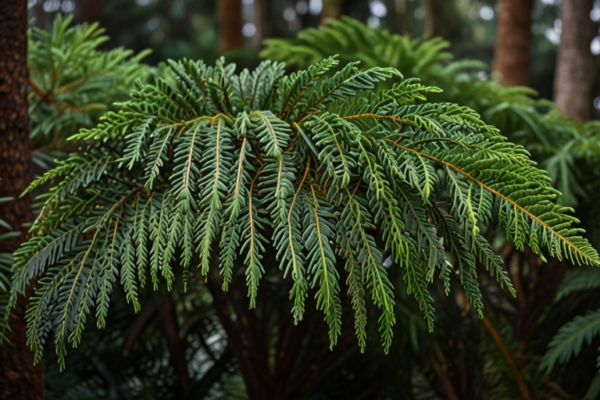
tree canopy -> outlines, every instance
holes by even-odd
[[[426,95],[440,90],[403,77],[396,68],[378,67],[362,70],[351,62],[329,77],[325,73],[338,64],[333,56],[296,73],[286,74],[282,63],[265,61],[255,70],[235,74],[235,66],[221,59],[212,67],[198,61],[170,62],[167,76],[150,84],[139,84],[117,111],[107,113],[96,127],[82,130],[70,139],[88,147],[84,153],[73,154],[30,186],[29,191],[49,181],[54,185],[41,199],[43,209],[30,230],[35,235],[16,252],[11,304],[35,277],[39,285],[27,311],[29,343],[39,358],[48,334],[53,331],[59,358],[63,364],[67,341],[78,346],[86,320],[94,307],[98,326],[105,326],[110,296],[119,279],[133,308],[139,309],[138,291],[148,283],[156,289],[163,282],[170,290],[178,276],[186,284],[191,273],[207,276],[210,269],[219,269],[226,291],[234,268],[244,268],[248,289],[248,306],[253,307],[266,268],[262,261],[267,252],[275,251],[284,277],[291,276],[290,307],[296,322],[303,318],[306,297],[312,295],[327,322],[332,347],[341,333],[340,278],[344,268],[355,314],[355,326],[361,348],[365,348],[367,297],[380,309],[379,322],[382,343],[387,352],[392,342],[394,289],[388,278],[384,254],[389,254],[396,268],[401,268],[407,291],[415,296],[429,326],[433,330],[433,304],[427,285],[438,276],[448,293],[455,273],[471,305],[482,315],[483,306],[475,266],[478,260],[505,288],[514,293],[508,275],[479,228],[494,223],[519,250],[529,245],[542,259],[548,255],[587,265],[599,265],[598,254],[581,235],[569,208],[553,203],[557,195],[546,172],[536,168],[523,147],[508,142],[496,128],[485,124],[473,110],[453,104],[427,102]],[[376,90],[377,84],[394,77],[398,80],[390,89]]]

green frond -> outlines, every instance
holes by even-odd
[[[248,212],[243,215],[241,219],[242,227],[241,238],[244,242],[240,249],[241,254],[247,252],[244,261],[246,268],[246,278],[250,300],[250,308],[255,308],[255,300],[258,294],[259,281],[264,273],[264,268],[261,261],[266,250],[265,248],[267,241],[262,233],[268,224],[264,217],[258,214],[262,211],[259,207],[259,199],[254,188],[254,179],[248,192]]]
[[[372,235],[366,231],[374,228],[372,216],[361,199],[351,196],[343,210],[339,219],[345,223],[337,226],[347,230],[338,232],[338,238],[346,236],[344,239],[338,239],[342,243],[346,242],[346,246],[352,247],[345,252],[352,252],[352,256],[347,258],[354,260],[360,265],[362,286],[371,292],[371,296],[374,303],[381,311],[379,319],[383,345],[386,353],[391,345],[396,318],[394,312],[394,300],[393,287],[383,266],[382,253],[378,248]],[[364,313],[360,304],[355,304],[358,309],[356,317],[356,324],[362,328]],[[365,337],[367,335],[359,331]]]
[[[299,71],[283,77],[278,84],[278,99],[277,106],[281,102],[280,118],[289,119],[292,112],[301,100],[310,93],[310,89],[318,82],[320,77],[339,63],[334,57],[328,57],[307,68],[307,70]]]
[[[363,71],[358,69],[357,62],[348,64],[330,78],[321,80],[320,85],[316,85],[310,96],[306,102],[299,102],[296,107],[299,109],[300,115],[297,119],[307,113],[315,112],[329,103],[339,100],[344,100],[354,96],[360,91],[371,90],[375,89],[377,84],[394,76],[401,76],[400,72],[393,68],[388,68],[374,67]]]
[[[552,200],[556,198],[558,192],[550,187],[547,175],[530,164],[518,164],[499,157],[492,159],[473,151],[465,152],[454,152],[446,148],[432,146],[431,151],[424,145],[417,150],[401,145],[395,145],[409,152],[432,160],[446,168],[446,173],[450,176],[460,177],[494,195],[494,200],[499,202],[497,214],[493,219],[498,221],[499,228],[505,231],[508,239],[521,249],[527,244],[539,255],[542,247],[546,248],[551,255],[560,259],[564,257],[577,264],[598,265],[600,260],[596,251],[580,236],[583,230],[570,227],[579,220],[567,214],[572,209],[554,204]],[[463,187],[455,192],[455,201],[472,225],[475,233],[477,220],[473,211],[473,202],[469,197],[469,190]],[[486,147],[494,145],[494,139],[483,142]],[[455,186],[459,185],[457,180],[453,179]]]
[[[289,124],[278,118],[271,111],[261,112],[256,111],[248,116],[249,121],[248,124],[249,133],[256,137],[262,146],[262,150],[267,157],[281,159],[284,151],[288,146],[290,141],[291,131]]]
[[[600,286],[600,270],[593,267],[582,267],[580,268],[570,269],[562,281],[556,294],[556,301],[560,300],[569,295],[577,291],[596,289]]]
[[[122,247],[120,251],[121,255],[121,283],[126,294],[127,301],[132,303],[136,312],[141,311],[141,306],[138,300],[138,283],[136,279],[136,262],[135,257],[136,255],[134,241],[132,237],[130,236],[135,226],[134,224],[125,235]]]
[[[252,153],[252,149],[247,137],[245,135],[239,148],[235,150],[234,157],[237,162],[232,163],[232,168],[229,173],[232,178],[229,183],[228,196],[224,206],[223,220],[225,221],[222,232],[220,245],[221,249],[220,257],[221,261],[221,274],[223,278],[223,290],[227,291],[233,275],[233,268],[238,255],[241,240],[240,236],[243,225],[250,229],[250,235],[255,230],[250,223],[250,218],[248,218],[248,223],[244,225],[241,220],[244,216],[243,212],[249,210],[253,195],[248,187],[248,184],[255,181],[250,174],[255,171],[250,159]],[[242,126],[236,131],[245,133],[244,124],[242,121]],[[256,271],[253,267],[250,271]],[[250,263],[254,266],[256,262]],[[253,257],[250,261],[255,261]]]
[[[579,354],[584,344],[590,345],[592,340],[600,334],[600,310],[595,310],[583,316],[578,316],[568,323],[563,326],[550,342],[548,352],[545,354],[540,363],[540,368],[547,373],[558,363],[565,363],[575,356]]]
[[[363,272],[360,264],[358,264],[352,253],[351,253],[347,260],[346,269],[348,273],[347,283],[348,285],[348,294],[351,298],[352,303],[352,307],[355,313],[355,328],[358,340],[359,347],[364,354],[367,336],[366,330],[367,320],[367,311],[365,297],[365,288],[363,282]]]
[[[53,28],[50,32],[37,28],[32,28],[29,33],[28,49],[30,116],[32,123],[31,137],[36,148],[47,146],[58,149],[65,139],[82,128],[90,128],[96,125],[101,115],[113,107],[114,102],[126,99],[136,80],[148,80],[150,73],[148,67],[139,62],[150,53],[146,50],[134,56],[132,51],[119,48],[104,52],[98,49],[109,40],[97,23],[72,26],[72,16],[65,17],[58,15],[54,21]]]
[[[196,221],[195,229],[196,233],[195,242],[197,246],[196,250],[200,256],[200,267],[203,275],[208,274],[212,243],[223,226],[222,211],[223,201],[227,194],[226,190],[230,179],[229,172],[233,163],[231,140],[233,135],[232,129],[226,117],[220,116],[216,121],[212,121],[206,132],[206,150],[215,156],[205,156],[199,171],[202,175],[198,185],[198,191],[200,195],[199,208],[202,210]]]
[[[306,212],[303,225],[305,229],[303,236],[307,253],[307,261],[310,265],[308,272],[313,278],[311,287],[319,286],[315,296],[317,303],[316,308],[325,312],[325,319],[329,326],[329,333],[331,346],[335,345],[341,332],[341,302],[339,296],[339,275],[335,267],[336,257],[330,243],[335,239],[335,219],[332,208],[324,200],[317,197],[314,187],[310,185],[311,193],[305,192],[303,197]]]
[[[298,190],[294,191],[293,181],[295,177],[294,158],[284,155],[279,163],[271,162],[264,167],[265,177],[261,183],[265,186],[264,194],[265,202],[271,201],[268,209],[274,222],[274,230],[272,239],[277,252],[277,259],[281,261],[280,268],[284,270],[284,277],[290,274],[294,282],[289,297],[295,301],[292,310],[296,323],[302,319],[304,311],[304,304],[307,296],[308,282],[305,265],[304,243],[300,227],[301,216],[303,215],[303,203],[297,198],[302,188],[309,170],[308,164]]]
[[[471,109],[448,103],[427,102],[426,95],[440,92],[415,80],[403,80],[397,69],[376,67],[362,71],[353,62],[326,77],[337,61],[330,56],[310,69],[286,76],[283,64],[266,61],[252,72],[235,73],[235,67],[220,59],[213,68],[199,61],[170,62],[170,78],[138,86],[116,111],[107,113],[96,127],[81,131],[71,140],[88,140],[87,153],[70,157],[31,186],[53,183],[50,193],[40,197],[42,212],[31,228],[33,236],[16,253],[10,301],[12,305],[34,277],[41,283],[28,311],[28,341],[38,356],[51,333],[62,364],[69,344],[79,345],[87,316],[94,311],[98,326],[105,326],[112,290],[120,283],[135,310],[139,310],[139,294],[149,278],[155,291],[163,282],[170,291],[178,278],[186,289],[192,266],[208,280],[210,268],[218,268],[226,291],[238,267],[244,268],[250,307],[255,307],[262,277],[276,271],[266,261],[273,254],[285,279],[290,279],[290,307],[295,323],[303,318],[308,295],[315,296],[317,309],[323,312],[332,347],[341,333],[340,269],[344,264],[360,348],[366,346],[367,296],[379,311],[379,334],[386,353],[392,344],[396,314],[395,291],[383,262],[383,252],[389,253],[402,276],[407,292],[413,295],[431,331],[435,314],[428,286],[438,276],[448,293],[455,270],[469,301],[481,316],[483,306],[477,272],[478,262],[509,291],[515,293],[498,257],[478,230],[480,226],[496,224],[517,247],[530,246],[536,254],[564,257],[578,264],[599,265],[598,255],[582,236],[567,208],[553,203],[559,192],[551,187],[548,175],[536,168],[524,148],[508,142]],[[381,90],[383,81],[392,79],[396,82]],[[428,44],[439,51],[444,42]]]
[[[319,161],[326,164],[327,168],[324,172],[322,180],[331,180],[330,190],[328,193],[328,199],[333,200],[339,197],[339,191],[345,189],[351,181],[352,171],[356,166],[356,161],[353,156],[348,150],[348,145],[345,143],[352,138],[355,134],[353,125],[343,120],[336,114],[326,112],[320,114],[309,116],[304,124],[305,129],[312,133],[311,137],[306,138],[314,148]]]
[[[481,79],[480,72],[489,69],[486,64],[473,60],[454,61],[449,51],[450,43],[438,37],[425,40],[391,33],[383,29],[373,28],[360,21],[345,16],[339,19],[329,19],[317,29],[311,28],[300,31],[296,39],[267,39],[261,56],[305,68],[327,57],[334,51],[342,64],[360,60],[362,68],[383,67],[394,67],[408,78],[399,83],[392,81],[392,85],[398,85],[399,90],[394,96],[403,104],[416,105],[417,115],[410,115],[406,123],[416,123],[420,126],[428,125],[427,130],[434,130],[436,123],[421,112],[427,104],[419,104],[425,97],[436,102],[455,103],[473,108],[487,124],[494,125],[507,135],[511,141],[522,144],[544,168],[552,179],[553,184],[562,194],[558,199],[559,204],[576,206],[594,191],[578,169],[592,167],[596,164],[598,129],[596,122],[581,124],[567,118],[556,110],[555,104],[543,99],[536,99],[537,93],[529,87],[508,87],[501,85],[496,77]],[[424,86],[417,84],[420,80],[432,86]]]
[[[449,251],[452,255],[454,259],[454,263],[448,262],[459,275],[460,282],[468,302],[477,312],[479,317],[483,318],[483,303],[478,281],[477,277],[476,262],[475,256],[469,249],[465,235],[467,231],[463,231],[459,223],[447,212],[442,209],[437,209],[437,225]],[[440,275],[444,280],[446,294],[449,290],[449,282],[443,276],[444,273],[449,274],[450,270],[443,265]]]
[[[588,390],[583,398],[583,400],[592,400],[597,399],[600,394],[600,374],[597,374],[592,381]]]
[[[57,179],[61,178],[59,182],[54,186],[41,198],[45,200],[45,207],[51,207],[56,206],[67,197],[75,192],[80,188],[100,179],[103,175],[109,171],[114,161],[114,155],[110,154],[84,154],[74,153],[64,160],[57,162],[57,167],[47,172],[39,178],[33,181],[24,192],[24,194],[30,193],[40,186]]]

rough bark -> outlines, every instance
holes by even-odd
[[[0,205],[0,216],[15,229],[21,231],[22,235],[18,238],[0,242],[0,252],[14,252],[25,237],[28,229],[23,225],[32,220],[30,196],[18,198],[30,182],[32,177],[27,100],[27,82],[28,78],[27,61],[27,2],[22,0],[1,0],[0,5],[0,178],[0,197],[13,197],[14,200]],[[13,313],[10,324],[12,331],[7,334],[10,344],[3,344],[0,348],[0,400],[9,399],[44,399],[43,365],[33,366],[33,354],[26,345],[24,313],[26,305],[26,299],[22,297]]]
[[[569,117],[582,122],[591,119],[592,103],[592,94],[595,77],[595,68],[593,56],[590,50],[590,44],[594,34],[594,25],[590,18],[590,11],[593,6],[593,0],[563,0],[560,7],[560,15],[562,23],[562,30],[561,39],[558,50],[557,66],[555,78],[555,85],[554,100],[559,109]]]
[[[533,0],[501,0],[501,8],[499,14],[493,70],[501,75],[501,83],[507,86],[517,86],[515,85],[527,86],[530,84],[531,44],[531,37],[532,13],[534,2]]]
[[[241,0],[218,0],[219,35],[218,48],[220,54],[232,49],[243,47],[243,41],[242,30],[243,24],[241,8]]]

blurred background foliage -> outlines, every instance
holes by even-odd
[[[511,139],[527,148],[563,192],[562,203],[574,207],[593,241],[600,246],[598,193],[600,156],[598,122],[581,124],[565,118],[552,104],[558,45],[561,33],[558,0],[535,0],[532,14],[531,73],[530,88],[502,86],[490,73],[495,51],[499,2],[490,0],[61,0],[28,0],[31,30],[30,55],[30,105],[33,159],[37,175],[54,165],[56,160],[83,149],[71,147],[66,138],[80,129],[94,125],[113,102],[123,100],[136,79],[143,83],[163,74],[162,62],[170,58],[202,59],[211,65],[221,54],[241,67],[255,67],[263,57],[287,62],[290,68],[301,67],[330,54],[340,54],[341,61],[361,60],[364,67],[389,65],[399,68],[406,77],[416,77],[445,90],[431,98],[470,106]],[[596,371],[600,299],[594,289],[600,285],[597,269],[579,269],[568,272],[569,264],[557,259],[544,263],[526,249],[523,253],[499,239],[494,243],[520,295],[515,300],[482,274],[486,318],[479,320],[462,295],[444,297],[442,288],[432,288],[437,303],[435,332],[428,334],[417,304],[398,289],[397,313],[399,318],[391,354],[384,356],[374,342],[363,355],[355,345],[340,345],[342,352],[325,353],[325,333],[320,325],[302,326],[288,334],[304,347],[290,369],[290,376],[308,376],[293,398],[310,399],[595,399],[600,389]],[[199,281],[196,290],[182,296],[182,291],[146,293],[141,312],[135,314],[120,291],[113,299],[107,330],[90,329],[78,349],[69,351],[66,371],[60,373],[53,352],[44,356],[48,399],[118,399],[247,398],[243,377],[230,350],[226,336],[215,313],[214,299]],[[255,315],[278,336],[289,328],[276,318],[288,306],[273,287]],[[323,33],[337,28],[350,45],[330,42]],[[600,117],[600,86],[593,89],[594,118]],[[267,357],[285,357],[285,353],[266,342]],[[600,37],[597,31],[589,49],[594,55],[600,54]],[[600,4],[595,5],[589,17],[600,21]],[[400,275],[390,274],[397,288],[402,286]],[[336,18],[353,17],[332,22],[325,28],[326,18]],[[499,235],[491,228],[485,234],[492,239]],[[67,27],[81,23],[88,24],[75,30]],[[387,44],[402,53],[385,51]],[[0,274],[0,305],[3,286]],[[278,371],[265,371],[272,378]]]
[[[483,61],[487,66],[492,64],[499,4],[497,0],[346,0],[342,1],[322,0],[241,0],[243,47],[226,55],[241,66],[254,67],[259,61],[258,53],[263,37],[294,37],[302,29],[318,26],[324,18],[345,15],[362,21],[373,27],[379,27],[414,38],[439,36],[450,42],[450,52],[458,59],[468,58]],[[218,54],[219,21],[216,2],[207,0],[53,0],[28,0],[33,25],[46,29],[50,28],[55,15],[59,13],[73,13],[77,22],[99,22],[111,37],[105,48],[124,47],[137,52],[150,48],[154,51],[145,61],[152,65],[170,58],[177,59],[185,57],[213,63]],[[532,87],[544,98],[552,98],[556,51],[562,29],[558,15],[559,0],[536,0],[533,12],[532,75]],[[259,19],[259,8],[268,8]],[[332,6],[337,10],[327,12]],[[269,35],[260,35],[265,30]]]

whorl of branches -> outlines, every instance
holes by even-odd
[[[63,363],[67,341],[77,347],[87,318],[94,307],[98,327],[104,327],[112,289],[120,281],[132,306],[139,310],[138,292],[145,284],[172,286],[177,276],[187,282],[190,267],[197,267],[204,276],[218,264],[226,290],[236,268],[245,269],[249,306],[253,308],[266,267],[262,260],[267,251],[276,252],[284,276],[292,280],[291,309],[297,322],[303,317],[307,295],[313,296],[330,329],[331,346],[341,333],[340,281],[344,274],[355,315],[355,325],[361,348],[365,346],[368,296],[380,310],[379,325],[385,351],[392,344],[392,328],[395,323],[394,292],[381,256],[388,251],[433,330],[434,312],[428,286],[437,276],[449,292],[452,277],[460,280],[469,301],[481,316],[483,307],[476,269],[478,262],[514,294],[507,272],[479,231],[481,225],[496,224],[519,249],[529,246],[543,258],[542,252],[580,264],[599,265],[598,254],[571,224],[577,222],[567,208],[554,204],[556,194],[546,173],[536,168],[522,147],[509,143],[468,108],[452,104],[427,102],[425,95],[439,90],[402,77],[395,68],[359,69],[356,63],[349,63],[328,79],[323,75],[338,63],[332,56],[304,70],[286,76],[282,63],[265,61],[254,71],[235,74],[235,66],[219,60],[213,68],[199,61],[169,62],[176,79],[138,87],[117,112],[106,113],[98,127],[82,131],[70,139],[93,142],[87,152],[71,156],[30,186],[30,190],[49,180],[55,185],[43,198],[42,212],[31,228],[34,236],[16,252],[11,304],[34,277],[39,284],[27,313],[29,343],[39,358],[48,334],[52,331],[59,358]],[[399,80],[391,89],[376,92],[376,84],[394,76]]]

